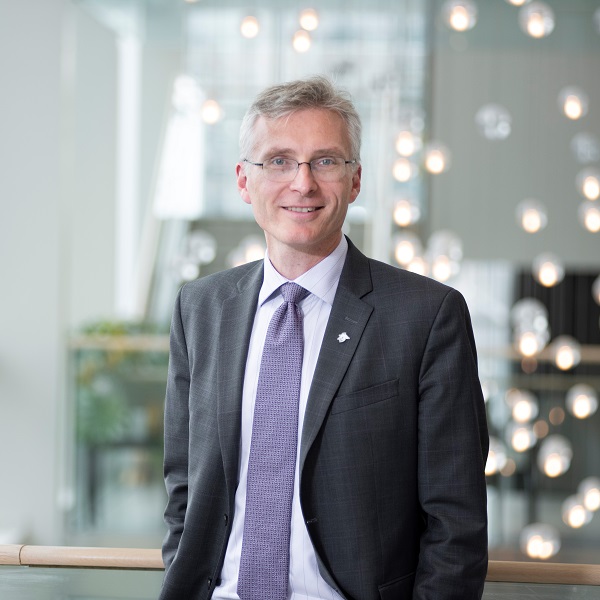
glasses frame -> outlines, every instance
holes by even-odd
[[[267,177],[271,181],[284,183],[288,183],[293,181],[299,172],[300,166],[304,164],[308,165],[310,171],[312,175],[316,180],[321,181],[328,181],[326,180],[321,180],[319,174],[314,172],[312,168],[312,161],[302,161],[304,162],[295,161],[295,159],[291,159],[297,163],[297,167],[295,171],[293,176],[289,179],[281,180],[278,179],[272,180]],[[265,172],[264,166],[264,162],[260,163],[254,162],[248,159],[244,158],[241,162],[245,162],[254,166],[259,166]],[[353,164],[357,164],[359,160],[355,159],[348,160],[344,159],[344,165]],[[319,160],[318,158],[313,160]]]

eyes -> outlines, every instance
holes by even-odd
[[[264,166],[268,169],[294,170],[298,169],[299,162],[293,159],[282,157],[274,157],[264,161]],[[309,163],[311,170],[313,169],[322,170],[336,167],[344,162],[342,159],[334,157],[326,157],[328,156],[314,159]]]

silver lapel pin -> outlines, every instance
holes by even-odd
[[[337,340],[340,343],[342,343],[350,339],[346,332],[342,332],[342,333],[338,335]]]

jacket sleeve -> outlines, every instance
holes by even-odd
[[[164,475],[168,498],[164,519],[168,529],[162,548],[163,559],[166,574],[176,554],[183,530],[188,498],[188,480],[189,398],[190,374],[187,347],[181,313],[181,289],[176,300],[172,319],[170,337],[170,353],[165,404],[164,427]]]
[[[479,600],[482,596],[487,567],[487,504],[484,468],[489,444],[484,402],[478,377],[476,351],[469,313],[463,296],[453,289],[443,299],[430,331],[422,361],[419,380],[418,449],[418,491],[425,522],[421,543],[413,600]]]

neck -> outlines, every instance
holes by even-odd
[[[274,268],[284,277],[289,280],[294,280],[305,273],[320,262],[335,250],[341,239],[341,233],[340,236],[334,244],[313,253],[293,249],[289,247],[279,248],[274,248],[268,247],[268,253],[269,259]]]

